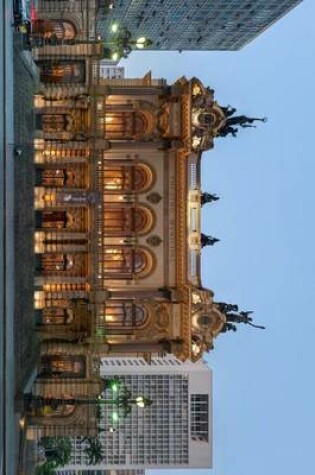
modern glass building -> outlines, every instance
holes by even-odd
[[[140,408],[134,405],[127,415],[116,420],[113,416],[114,407],[110,405],[102,405],[101,430],[99,435],[102,445],[102,463],[93,466],[93,470],[115,469],[119,470],[153,468],[210,468],[212,464],[212,401],[211,370],[201,361],[196,363],[188,362],[182,363],[171,355],[164,358],[158,357],[152,358],[150,365],[143,358],[129,357],[104,358],[102,368],[103,377],[117,377],[123,387],[129,390],[133,399],[140,395],[152,399],[150,407]],[[91,470],[85,450],[86,441],[76,437],[73,441],[73,452],[71,464],[63,469],[70,472],[75,469]]]
[[[97,27],[98,34],[110,43],[112,39],[109,34],[111,24],[115,21],[132,32],[134,38],[143,37],[150,38],[154,43],[147,48],[154,50],[237,50],[247,44],[284,15],[301,2],[301,0],[184,0],[177,1],[170,0],[99,0],[100,9],[98,14]]]

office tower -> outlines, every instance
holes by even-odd
[[[237,50],[253,40],[266,29],[300,3],[301,0],[207,0],[185,0],[181,1],[167,0],[101,0],[97,16],[97,32],[107,41],[111,41],[110,28],[115,21],[132,32],[134,38],[145,36],[153,41],[149,49],[162,50]]]
[[[201,361],[194,363],[189,362],[183,363],[171,355],[165,358],[153,357],[150,365],[142,358],[123,357],[111,358],[104,358],[101,373],[104,378],[118,377],[123,390],[127,389],[134,398],[141,394],[151,399],[153,404],[145,408],[132,407],[131,411],[117,420],[113,418],[114,406],[102,406],[102,415],[100,421],[101,431],[98,436],[102,444],[103,461],[93,467],[94,470],[102,469],[169,468],[206,468],[212,465],[212,401],[211,370]],[[85,450],[87,442],[77,437],[73,442],[73,451],[70,464],[65,469],[92,469],[88,465],[88,458]]]

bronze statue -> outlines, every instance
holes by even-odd
[[[236,332],[237,330],[237,329],[236,325],[235,325],[231,323],[225,323],[221,329],[220,332],[225,333],[227,331],[231,331]]]
[[[201,206],[202,206],[207,203],[210,203],[216,201],[220,199],[216,194],[211,194],[207,192],[202,192],[201,197]]]
[[[201,247],[209,246],[213,246],[215,243],[220,241],[220,239],[215,238],[210,235],[206,235],[202,233],[201,234]]]
[[[244,124],[252,124],[256,121],[266,122],[267,120],[267,118],[266,117],[262,118],[251,118],[244,115],[239,115],[241,116],[236,116],[227,119],[226,124],[228,126],[237,125],[244,126]]]
[[[237,109],[232,107],[229,105],[225,107],[220,106],[222,107],[221,108],[226,117],[230,117],[231,116],[235,113]]]
[[[238,129],[229,125],[225,125],[224,127],[219,130],[218,135],[218,136],[223,137],[225,137],[230,134],[234,137],[236,137],[238,132]]]
[[[238,305],[234,304],[228,304],[224,302],[214,302],[217,307],[218,307],[220,312],[225,313],[233,311],[238,311]]]
[[[252,311],[242,311],[238,313],[236,313],[230,312],[226,313],[226,321],[229,322],[238,323],[242,323],[250,325],[255,328],[264,329],[266,328],[263,326],[252,324],[253,318],[248,316],[254,312]]]

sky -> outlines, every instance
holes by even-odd
[[[173,473],[177,475],[284,475],[311,474],[314,465],[315,399],[314,354],[315,326],[315,254],[314,193],[315,171],[315,123],[312,118],[315,107],[315,0],[305,1],[240,52],[148,52],[134,53],[123,63],[127,76],[141,76],[151,69],[153,77],[165,77],[170,83],[183,75],[189,78],[195,75],[216,91],[216,99],[223,105],[231,104],[242,114],[268,117],[268,122],[253,129],[241,130],[238,137],[216,139],[215,148],[204,154],[202,161],[202,186],[204,190],[218,194],[221,200],[202,209],[202,231],[222,239],[219,243],[202,251],[203,286],[211,288],[219,301],[238,303],[243,310],[254,310],[255,322],[266,326],[265,332],[244,326],[235,333],[220,335],[215,342],[215,349],[205,358],[213,370],[214,386],[214,469],[208,470],[153,471],[150,475]]]

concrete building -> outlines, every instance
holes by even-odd
[[[301,2],[301,0],[215,0],[187,0],[183,1],[165,0],[124,0],[123,2],[114,0],[101,0],[98,14],[97,31],[107,41],[111,41],[110,26],[115,20],[132,32],[134,38],[146,36],[154,42],[148,49],[159,50],[237,50],[253,40],[267,28]],[[110,4],[114,8],[109,8]]]
[[[163,358],[155,357],[149,365],[143,358],[122,357],[114,358],[104,358],[101,373],[104,378],[116,377],[135,399],[139,394],[149,398],[154,402],[149,407],[143,408],[133,407],[130,413],[115,422],[112,416],[116,409],[111,406],[102,406],[102,413],[100,423],[102,430],[99,435],[102,446],[103,461],[92,469],[103,469],[170,468],[209,468],[212,464],[212,401],[211,370],[201,361],[195,363],[187,362],[183,363],[172,356]],[[73,452],[71,464],[65,468],[72,470],[76,468],[82,470],[90,468],[85,450],[86,444],[81,438],[73,439]]]
[[[100,77],[106,79],[104,78],[111,79],[123,79],[125,76],[125,69],[126,68],[117,66],[116,63],[112,64],[108,61],[107,60],[103,60],[99,62],[100,72]]]

